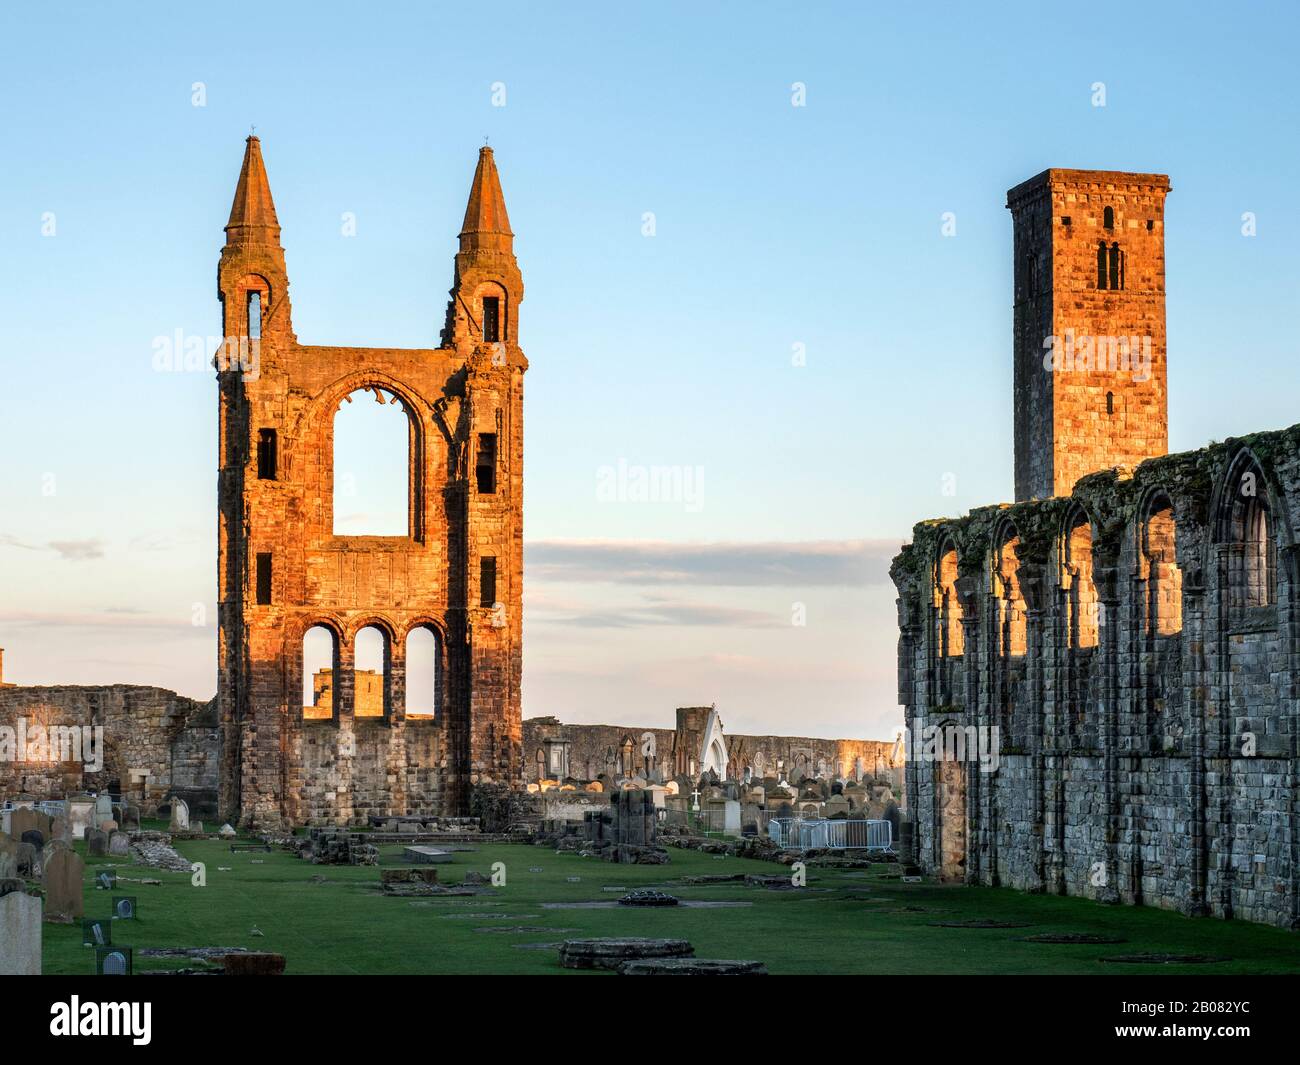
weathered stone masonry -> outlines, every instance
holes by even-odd
[[[970,760],[907,759],[907,809],[915,821],[917,860],[928,872],[976,883],[1128,902],[1294,927],[1300,926],[1300,751],[1300,560],[1293,531],[1300,516],[1300,425],[1081,476],[1066,495],[978,509],[962,518],[922,522],[892,566],[899,597],[899,697],[911,735],[931,725],[998,729],[999,768],[987,773]],[[1078,403],[1068,375],[1055,374],[1055,393]]]
[[[414,350],[300,346],[293,330],[284,251],[258,139],[249,138],[217,275],[228,351],[254,357],[217,363],[220,403],[219,712],[222,736],[221,809],[249,826],[358,821],[372,814],[465,813],[476,785],[521,786],[522,390],[527,361],[518,345],[518,312],[524,289],[492,151],[481,150],[464,220],[440,348]],[[333,530],[333,418],[340,404],[359,390],[401,407],[410,421],[409,528],[406,536],[337,536]],[[437,715],[409,720],[405,714],[405,639],[416,628],[429,629],[438,641]],[[304,719],[302,637],[316,625],[332,633],[335,683],[330,714],[321,720]],[[379,718],[354,715],[353,682],[355,636],[365,627],[378,628],[385,645],[384,712]]]

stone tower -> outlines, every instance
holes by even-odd
[[[1017,501],[1067,495],[1081,476],[1103,469],[1136,463],[1167,452],[1164,200],[1171,186],[1165,175],[1050,169],[1008,191],[1007,202],[1014,223],[1014,409],[1015,493]]]
[[[518,309],[525,295],[493,153],[481,149],[463,224],[440,346],[427,349],[350,348],[300,345],[293,329],[284,250],[259,141],[249,136],[217,274],[225,343],[216,356],[220,409],[219,476],[219,692],[222,816],[252,827],[357,822],[372,814],[465,814],[479,785],[521,786],[522,544],[523,376],[528,364],[518,344]],[[397,405],[409,422],[407,533],[399,536],[337,536],[333,521],[333,426],[341,403],[355,400]],[[406,712],[406,639],[418,629],[433,635],[435,713],[409,718]],[[333,648],[331,693],[324,707],[304,708],[304,635],[316,626],[326,631]],[[383,640],[382,707],[363,706],[354,696],[355,640],[361,630],[374,628]]]

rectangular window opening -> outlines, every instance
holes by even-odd
[[[275,429],[264,428],[259,430],[257,450],[258,479],[273,480],[277,479],[277,464],[278,460],[277,433]]]
[[[261,301],[261,292],[251,291],[248,295],[247,311],[248,335],[249,339],[261,339],[262,314]]]
[[[483,297],[483,337],[485,342],[496,343],[500,341],[500,320],[499,297]]]
[[[481,433],[479,439],[476,460],[476,471],[477,491],[481,494],[492,494],[496,492],[497,439],[496,433]]]
[[[480,606],[487,608],[494,607],[497,601],[496,588],[496,557],[483,557],[480,562]]]
[[[270,605],[272,600],[272,553],[257,553],[256,558],[256,599],[257,605]]]

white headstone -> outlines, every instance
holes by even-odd
[[[173,832],[188,831],[190,826],[188,806],[183,799],[173,798],[171,806],[171,817],[169,830]]]
[[[23,892],[12,892],[0,897],[0,976],[21,975],[40,975],[42,960],[42,930],[41,899]]]

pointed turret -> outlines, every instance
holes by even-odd
[[[461,350],[467,357],[473,350],[491,348],[496,365],[527,366],[518,346],[517,309],[523,298],[523,283],[513,249],[513,238],[493,151],[487,146],[480,149],[459,240],[454,277],[442,335],[442,346]]]
[[[480,151],[462,227],[459,237],[461,251],[490,250],[509,254],[513,252],[513,239],[493,152],[490,147],[484,146]]]
[[[246,149],[228,223],[225,228],[228,244],[260,244],[279,245],[280,229],[261,152],[260,139],[250,134],[246,142]]]
[[[245,341],[272,341],[260,354],[274,358],[275,343],[293,341],[285,254],[280,241],[281,233],[258,137],[251,135],[246,140],[246,147],[228,222],[225,227],[226,241],[218,271],[218,287],[224,310],[224,336]]]

